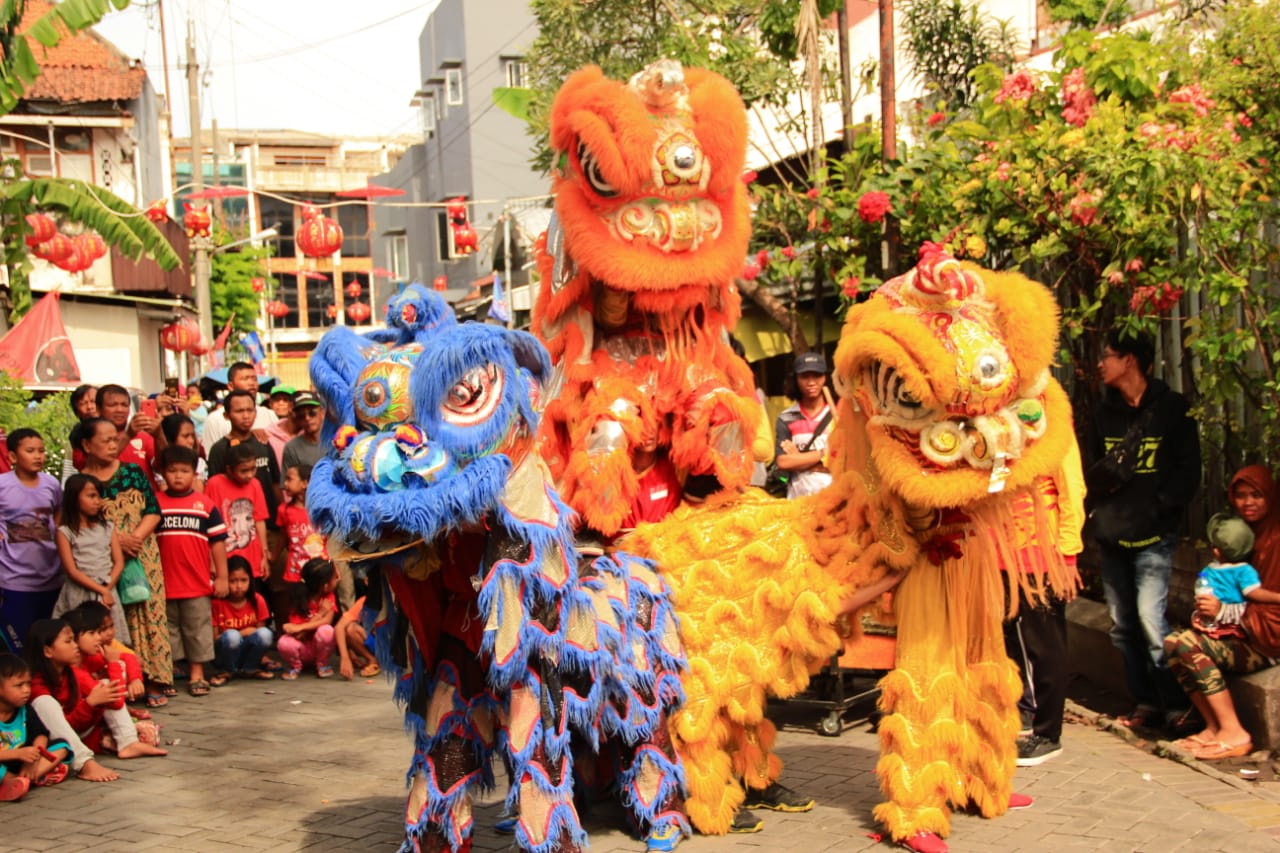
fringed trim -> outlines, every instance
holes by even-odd
[[[882,793],[892,803],[906,810],[914,810],[928,807],[943,808],[948,801],[961,805],[965,802],[964,781],[956,768],[944,760],[935,760],[914,769],[907,764],[900,755],[889,753],[881,756],[876,765],[876,774],[880,780]]]
[[[513,777],[520,782],[511,787],[517,798],[513,803],[508,797],[508,807],[520,815],[516,830],[516,840],[521,850],[530,853],[557,853],[563,835],[567,832],[572,842],[580,846],[586,846],[587,838],[573,804],[574,781],[571,756],[565,755],[560,763],[560,785],[553,784],[546,768],[540,764],[533,763],[515,767]],[[528,829],[528,822],[534,819],[542,809],[521,808],[519,797],[524,794],[526,788],[534,790],[551,801],[551,806],[546,811],[540,833],[544,840],[540,843],[534,843]]]
[[[893,840],[899,842],[910,837],[919,831],[932,832],[944,838],[950,834],[950,813],[944,807],[932,807],[910,810],[904,809],[893,802],[878,804],[873,810],[873,817],[887,828]]]
[[[686,835],[691,834],[688,822],[683,815],[669,809],[671,798],[686,796],[687,790],[683,769],[679,762],[673,762],[657,747],[649,745],[636,750],[630,765],[620,771],[618,780],[623,805],[630,809],[637,819],[642,832],[659,824],[660,816],[667,816],[665,823],[676,823]],[[653,793],[646,802],[638,786],[645,771],[646,762],[658,778]]]
[[[481,783],[482,775],[479,768],[463,776],[446,791],[440,789],[433,758],[419,752],[415,756],[409,775],[410,780],[421,775],[426,787],[426,800],[421,813],[415,821],[406,819],[405,832],[411,838],[421,839],[431,831],[438,831],[454,851],[458,850],[470,836],[473,828],[473,820],[468,818],[460,826],[454,816],[455,807],[470,794],[470,786]]]

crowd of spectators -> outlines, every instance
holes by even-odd
[[[313,392],[275,385],[263,400],[253,366],[240,362],[229,367],[226,394],[208,401],[195,384],[182,395],[174,382],[157,394],[136,397],[120,385],[80,386],[69,398],[77,420],[61,479],[46,472],[46,437],[31,429],[15,429],[3,439],[8,472],[0,474],[0,800],[19,799],[34,786],[53,784],[73,773],[84,780],[106,782],[118,777],[93,757],[104,750],[122,758],[162,755],[156,713],[184,691],[196,700],[236,679],[297,679],[306,668],[320,678],[332,677],[335,652],[344,678],[379,673],[358,618],[363,602],[345,565],[332,563],[307,514],[305,497],[313,466],[322,456],[323,405]]]

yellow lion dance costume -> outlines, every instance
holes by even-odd
[[[750,370],[729,346],[728,335],[741,313],[734,278],[741,272],[750,234],[746,189],[741,179],[746,145],[745,108],[733,87],[721,76],[663,59],[622,84],[605,78],[597,67],[584,68],[567,79],[551,107],[551,143],[557,158],[554,174],[555,221],[537,245],[542,284],[534,309],[532,330],[548,348],[557,371],[540,428],[541,449],[564,498],[594,530],[610,537],[618,532],[639,489],[629,450],[653,434],[682,476],[711,476],[722,487],[746,486],[752,469],[750,450],[760,414]]]
[[[835,382],[841,396],[830,455],[833,484],[819,495],[783,502],[754,497],[720,497],[711,508],[683,509],[660,524],[643,526],[625,541],[627,549],[659,559],[673,588],[691,669],[684,679],[688,703],[671,722],[689,779],[688,815],[703,832],[724,832],[743,799],[742,784],[763,789],[782,769],[771,749],[776,731],[763,714],[766,693],[791,697],[843,643],[834,626],[843,600],[889,571],[905,572],[893,604],[898,625],[896,668],[882,680],[882,756],[876,768],[886,799],[874,812],[898,841],[922,831],[948,835],[950,807],[972,803],[987,817],[1007,811],[1015,762],[1020,680],[1004,649],[1001,621],[1013,612],[1019,582],[1034,602],[1046,587],[1065,591],[1070,578],[1049,534],[1056,504],[1047,486],[1074,443],[1069,402],[1048,371],[1056,345],[1057,308],[1048,290],[1020,276],[970,268],[931,246],[916,269],[883,285],[867,302],[851,308],[835,356]],[[1000,566],[1033,567],[1032,572],[1011,572],[1013,596],[1006,595]]]
[[[747,481],[756,418],[748,368],[726,345],[740,306],[732,281],[742,267],[749,227],[741,171],[746,142],[742,102],[723,78],[663,60],[621,85],[589,68],[570,77],[553,104],[551,138],[556,154],[556,222],[539,245],[542,282],[532,325],[558,365],[541,427],[542,449],[568,503],[595,529],[610,536],[619,529],[637,485],[628,450],[654,429],[683,475],[711,474],[726,488],[699,507],[682,507],[658,525],[642,525],[620,545],[658,561],[673,589],[690,667],[683,677],[688,703],[672,720],[672,736],[687,768],[689,817],[703,833],[726,833],[748,787],[766,789],[780,774],[773,726],[764,716],[766,696],[794,696],[844,642],[836,622],[855,592],[894,572],[906,572],[894,600],[899,634],[896,669],[882,681],[882,757],[877,767],[886,799],[874,812],[896,839],[949,831],[949,807],[973,803],[988,817],[1007,810],[1014,766],[1019,679],[1004,650],[1001,621],[1017,604],[1004,588],[1000,566],[1032,565],[1018,577],[1034,601],[1045,587],[1066,589],[1066,572],[1048,533],[1054,506],[1046,486],[1073,443],[1069,402],[1048,371],[1056,347],[1057,307],[1047,290],[1023,277],[968,268],[931,246],[918,267],[851,309],[836,354],[835,386],[842,395],[829,454],[834,483],[819,495],[784,502],[736,489]]]

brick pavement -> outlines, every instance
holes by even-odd
[[[121,771],[122,781],[100,786],[73,780],[50,790],[36,790],[19,804],[0,803],[0,851],[394,851],[398,843],[409,743],[384,681],[324,682],[306,675],[299,682],[236,682],[199,701],[182,695],[157,715],[171,751],[169,758],[103,762]],[[1034,808],[990,821],[967,815],[956,817],[950,842],[954,853],[1034,851],[1280,851],[1280,799],[1269,789],[1233,784],[1147,753],[1092,725],[1068,725],[1062,757],[1019,772],[1018,789],[1037,797]],[[895,848],[873,841],[870,809],[878,798],[873,771],[878,742],[864,725],[849,726],[840,738],[823,738],[812,731],[819,712],[782,706],[779,752],[787,764],[786,782],[820,801],[812,813],[796,815],[765,813],[765,830],[753,836],[697,837],[680,847],[688,853],[734,851],[886,851]],[[598,810],[588,821],[594,853],[638,853],[644,846],[614,828],[621,812],[611,807]],[[502,794],[494,793],[478,804],[476,851],[511,850],[510,839],[491,832]]]

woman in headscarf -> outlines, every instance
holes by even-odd
[[[1250,673],[1273,665],[1280,656],[1280,605],[1255,602],[1244,604],[1224,604],[1208,592],[1197,595],[1193,622],[1216,620],[1218,625],[1239,624],[1245,636],[1212,636],[1192,628],[1168,635],[1164,647],[1169,666],[1207,724],[1204,731],[1176,742],[1201,760],[1214,760],[1245,755],[1253,750],[1252,738],[1239,722],[1223,673],[1239,674]],[[1252,561],[1264,589],[1280,592],[1280,508],[1272,475],[1265,467],[1257,465],[1242,468],[1231,480],[1228,495],[1233,510],[1252,527],[1256,539]]]

